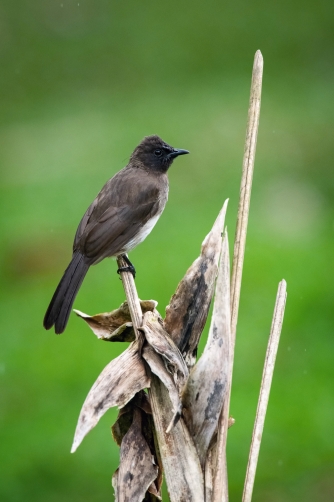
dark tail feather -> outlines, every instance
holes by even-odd
[[[45,329],[49,329],[55,324],[55,333],[60,334],[65,330],[73,303],[77,293],[88,270],[89,265],[84,262],[84,258],[82,254],[76,251],[73,256],[72,260],[66,270],[53,296],[44,318],[44,322],[43,322]]]

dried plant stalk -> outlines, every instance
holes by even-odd
[[[171,502],[204,502],[204,480],[197,452],[193,441],[182,417],[168,433],[167,430],[173,418],[173,412],[168,391],[163,383],[156,376],[152,375],[150,394],[153,415],[156,433],[169,495]]]
[[[278,289],[268,345],[266,355],[256,416],[253,432],[243,494],[242,502],[251,502],[253,488],[260,447],[264,425],[265,418],[269,397],[274,368],[283,321],[286,299],[287,295],[286,288],[286,281],[282,280],[279,284]]]
[[[231,341],[230,299],[230,271],[228,241],[227,232],[226,237],[223,242],[225,259],[222,263],[223,271],[222,275],[221,294],[224,304],[224,313],[225,311],[224,323],[226,350],[225,359],[220,363],[225,365],[224,371],[226,376],[226,396],[224,400],[223,405],[218,424],[218,436],[214,454],[212,452],[212,457],[215,461],[213,476],[214,480],[213,485],[212,502],[220,502],[225,499],[228,493],[227,480],[226,448],[227,432],[229,425],[229,406],[231,378],[231,369],[233,362],[233,351],[234,347]]]
[[[234,352],[242,276],[250,202],[253,173],[260,112],[263,68],[263,58],[261,52],[257,51],[254,58],[248,115],[241,184],[233,259],[231,285],[231,323],[229,355],[229,370],[227,382],[227,395],[223,405],[218,430],[218,441],[211,452],[206,469],[207,473],[213,470],[214,481],[213,483],[212,500],[219,502],[228,502],[228,484],[226,454],[226,445],[229,414],[234,356]]]
[[[248,115],[248,119],[245,144],[241,185],[234,250],[232,271],[231,288],[231,330],[233,343],[235,343],[236,330],[238,314],[241,284],[248,220],[250,201],[256,146],[260,112],[262,82],[263,68],[263,58],[261,52],[258,50],[255,55],[253,68]]]
[[[137,329],[142,326],[142,312],[132,273],[126,272],[121,272],[120,274],[125,292],[132,320],[137,340],[143,340],[143,335]],[[127,264],[121,255],[117,259],[117,263],[119,268],[127,267]]]

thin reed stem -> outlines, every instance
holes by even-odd
[[[243,265],[244,258],[251,192],[257,139],[259,122],[261,98],[263,67],[263,58],[261,52],[258,50],[255,55],[253,67],[247,128],[243,161],[243,165],[239,204],[234,249],[232,270],[231,289],[231,330],[233,345],[235,342],[238,315]]]
[[[223,407],[220,419],[217,450],[220,454],[218,455],[217,460],[223,455],[220,443],[224,442],[225,446],[224,459],[220,459],[220,465],[225,471],[221,474],[224,480],[221,498],[221,502],[228,502],[228,481],[226,455],[226,444],[227,424],[229,416],[235,342],[240,296],[242,273],[244,259],[251,191],[254,167],[257,136],[259,123],[263,69],[263,58],[261,52],[258,50],[255,55],[254,59],[250,92],[250,97],[243,163],[236,232],[234,248],[231,283],[231,323],[229,355],[229,370],[227,380],[227,395]]]
[[[278,289],[268,345],[266,355],[261,385],[259,398],[254,426],[244,487],[242,502],[251,502],[252,495],[256,471],[260,447],[264,425],[265,417],[268,404],[276,357],[279,343],[283,320],[287,294],[286,289],[286,281],[282,280],[279,284]]]

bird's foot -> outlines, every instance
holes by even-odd
[[[117,271],[118,275],[119,274],[122,272],[130,272],[133,276],[133,277],[135,280],[136,272],[135,268],[129,259],[127,255],[122,255],[123,260],[127,263],[127,266],[125,267],[119,267]]]
[[[132,266],[122,267],[118,268],[117,273],[120,274],[122,272],[130,272],[133,276],[135,279],[136,272],[135,268],[131,265]]]

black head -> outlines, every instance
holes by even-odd
[[[176,149],[164,142],[161,138],[156,135],[152,135],[144,138],[140,144],[136,148],[131,156],[131,161],[134,163],[138,163],[146,168],[162,172],[166,172],[174,160],[177,156],[190,153],[188,150]]]

